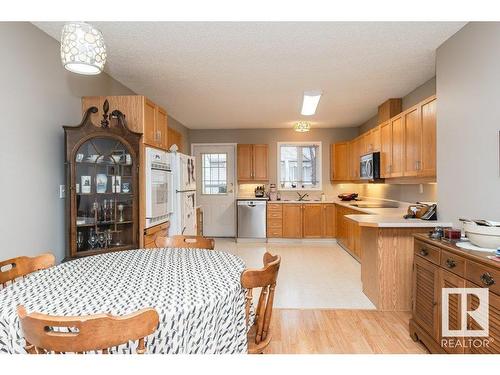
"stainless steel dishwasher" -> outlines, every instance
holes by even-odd
[[[237,226],[238,238],[266,238],[266,201],[262,200],[237,200],[237,207],[238,219]]]

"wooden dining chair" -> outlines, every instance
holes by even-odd
[[[264,268],[260,269],[246,269],[241,276],[241,283],[243,288],[247,289],[246,300],[246,317],[248,322],[250,315],[250,310],[253,298],[253,288],[261,288],[261,292],[258,301],[257,307],[255,311],[255,318],[253,324],[248,333],[248,351],[250,354],[263,353],[271,339],[271,335],[270,326],[275,292],[276,282],[280,266],[281,259],[279,255],[273,255],[266,251],[263,257]]]
[[[125,316],[114,316],[107,314],[102,314],[83,316],[53,316],[35,312],[27,314],[24,306],[18,306],[17,310],[26,343],[26,351],[31,354],[68,353],[77,353],[81,354],[92,351],[100,351],[104,354],[108,354],[110,348],[132,341],[138,341],[136,354],[145,354],[145,338],[156,331],[159,323],[159,316],[155,309],[151,308],[143,309]]]
[[[49,253],[45,253],[34,257],[22,256],[10,259],[4,261],[0,261],[0,284],[3,288],[7,286],[7,283],[12,282],[33,272],[52,267],[55,263],[55,258],[53,254]]]
[[[213,250],[215,246],[215,240],[211,238],[207,238],[200,236],[176,235],[170,237],[157,237],[155,241],[155,247],[166,247],[189,248],[196,248]]]

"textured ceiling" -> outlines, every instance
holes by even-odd
[[[341,127],[358,125],[374,115],[378,104],[390,97],[401,97],[435,75],[435,49],[465,24],[454,22],[403,22],[399,23],[379,22],[278,23],[204,22],[92,22],[103,32],[108,50],[106,72],[136,92],[145,95],[166,108],[169,114],[190,128],[246,128],[289,127],[295,120],[309,119],[315,127]],[[324,93],[315,116],[300,116],[302,92],[310,89],[321,89]],[[62,26],[61,22],[42,22],[35,25],[59,41]]]

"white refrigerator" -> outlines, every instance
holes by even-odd
[[[173,178],[173,189],[171,190],[173,195],[173,214],[171,215],[169,235],[197,235],[196,220],[196,184],[195,157],[175,152],[170,153]]]

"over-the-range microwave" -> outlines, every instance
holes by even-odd
[[[376,152],[372,153],[366,154],[360,157],[360,179],[368,181],[375,181],[380,180],[380,152]]]

